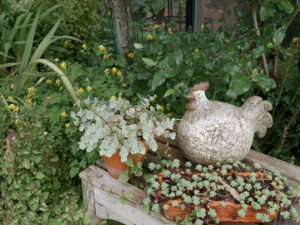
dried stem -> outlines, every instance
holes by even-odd
[[[252,11],[253,23],[256,30],[256,34],[259,36],[261,36],[257,21],[257,17],[256,10],[255,5],[256,7],[256,1],[254,0],[252,2]],[[268,67],[267,62],[267,61],[265,53],[263,53],[262,56],[263,64],[265,72],[269,77],[270,75]]]

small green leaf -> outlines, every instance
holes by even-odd
[[[133,161],[133,159],[132,158],[128,158],[126,162],[126,163],[129,167],[133,167],[134,166]]]
[[[273,15],[275,11],[274,4],[270,2],[265,2],[265,4],[264,4],[260,7],[259,14],[262,21],[266,20],[267,19]]]
[[[151,3],[151,7],[152,7],[155,14],[156,14],[164,8],[166,1],[167,0],[152,0]]]
[[[236,96],[240,95],[246,92],[250,89],[251,85],[252,84],[250,79],[246,74],[239,72],[240,73],[235,73],[232,77],[231,81],[232,89],[235,95]]]
[[[24,168],[29,169],[30,167],[30,161],[27,159],[25,159],[22,164]]]
[[[127,171],[123,173],[122,173],[118,179],[119,182],[124,183],[128,182],[129,180],[128,171]]]
[[[165,98],[170,95],[171,95],[176,91],[173,89],[169,89],[165,92],[164,97]]]
[[[278,7],[279,9],[284,11],[289,14],[290,14],[294,11],[294,7],[293,6],[289,0],[282,0],[278,2]]]
[[[175,53],[175,61],[177,65],[181,64],[183,58],[183,54],[181,49],[177,49]]]
[[[260,57],[265,51],[265,47],[262,45],[259,46],[254,49],[253,48],[252,55],[255,59]]]
[[[273,36],[273,41],[275,45],[281,44],[281,43],[285,37],[285,30],[286,29],[280,28],[276,30]]]
[[[180,83],[179,83],[174,86],[174,90],[176,90],[180,88],[183,84],[182,82]]]
[[[46,176],[41,172],[37,172],[36,177],[38,179],[42,179]]]
[[[165,81],[165,71],[161,70],[160,70],[158,71],[154,74],[154,76],[152,82],[152,90],[155,90],[158,86],[162,85]]]
[[[142,58],[142,59],[146,65],[151,66],[155,65],[155,63],[152,59],[146,58]]]
[[[69,173],[71,178],[73,178],[80,172],[80,168],[78,167],[73,167],[71,168]]]
[[[257,83],[258,85],[266,91],[270,91],[268,90],[272,89],[276,87],[276,85],[275,81],[271,78],[264,74],[260,74],[260,73],[256,75]]]

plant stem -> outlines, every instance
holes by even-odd
[[[259,36],[261,36],[257,21],[256,7],[256,1],[254,0],[252,0],[252,11],[253,23],[256,30],[256,34]],[[267,61],[265,53],[264,54],[263,52],[262,57],[265,72],[269,77],[270,75],[268,68]]]

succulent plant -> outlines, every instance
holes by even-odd
[[[150,105],[149,99],[145,99],[136,105],[131,105],[128,100],[118,97],[120,98],[103,101],[95,98],[91,101],[89,97],[82,102],[78,102],[79,110],[71,114],[74,121],[74,124],[79,126],[79,130],[83,132],[82,136],[79,143],[80,148],[89,152],[95,149],[99,149],[100,156],[110,157],[120,149],[121,162],[126,162],[128,154],[144,154],[146,150],[144,145],[141,141],[143,139],[153,152],[157,150],[157,145],[154,136],[163,136],[167,138],[175,139],[175,133],[170,131],[173,127],[175,119],[171,119],[165,116],[159,111],[159,107],[154,107]]]
[[[155,189],[156,193],[147,190],[148,195],[153,203],[145,202],[148,204],[153,204],[152,208],[160,205],[164,211],[167,207],[165,203],[168,200],[173,200],[169,207],[180,207],[181,210],[187,210],[190,212],[180,224],[216,224],[220,221],[217,217],[217,211],[209,207],[209,203],[213,201],[221,201],[221,207],[227,207],[226,202],[233,202],[241,205],[241,209],[237,212],[237,216],[242,218],[246,216],[246,210],[250,207],[257,211],[256,217],[263,222],[269,222],[270,218],[266,213],[275,214],[280,207],[281,212],[281,216],[285,219],[298,217],[297,210],[292,207],[292,198],[294,202],[296,194],[286,183],[286,179],[277,172],[279,171],[271,172],[264,171],[258,163],[252,166],[246,166],[240,162],[221,162],[218,164],[206,166],[202,165],[193,165],[188,162],[181,166],[178,160],[168,161],[164,159],[161,163],[161,173],[149,182],[149,187],[151,190]],[[261,213],[260,209],[267,209],[265,213]],[[150,163],[149,165],[150,169],[156,166]],[[179,203],[177,199],[182,199],[183,203]],[[161,190],[161,194],[157,194],[157,190]],[[244,176],[245,172],[250,175]]]

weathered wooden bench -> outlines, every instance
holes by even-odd
[[[101,220],[109,219],[118,221],[128,225],[150,225],[177,224],[176,222],[170,221],[164,218],[162,214],[151,211],[149,215],[142,210],[142,200],[146,197],[146,193],[141,189],[129,183],[122,184],[115,179],[110,177],[105,170],[105,166],[102,160],[98,160],[97,165],[92,165],[80,173],[80,177],[82,181],[83,195],[84,203],[88,212],[92,218],[91,225],[101,224]],[[261,153],[251,150],[250,152],[244,161],[247,163],[259,162],[266,170],[271,170],[275,169],[288,178],[288,183],[295,189],[300,182],[300,167],[288,163]],[[185,160],[179,149],[178,140],[168,140],[157,136],[158,151],[165,159],[172,159],[176,158],[184,162]],[[153,156],[149,152],[144,162],[147,164],[153,160]],[[287,221],[286,225],[293,225],[300,224],[295,221]],[[222,223],[222,225],[240,225],[246,223]],[[298,204],[297,209],[300,215],[300,207]],[[247,223],[247,225],[256,225],[256,223]],[[277,223],[276,225],[281,225]]]

